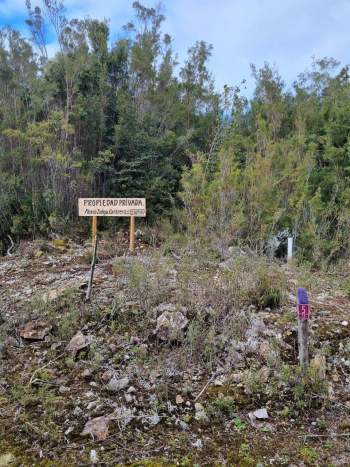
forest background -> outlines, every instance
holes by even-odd
[[[165,19],[160,7],[148,8],[134,1],[134,18],[124,27],[125,37],[111,43],[109,23],[91,19],[67,19],[63,3],[58,0],[43,0],[41,7],[26,3],[31,40],[24,38],[19,31],[8,27],[0,31],[0,248],[4,254],[11,240],[70,234],[74,226],[83,235],[89,225],[77,219],[77,199],[82,196],[125,197],[146,197],[148,207],[147,224],[183,235],[189,235],[204,239],[220,238],[229,243],[248,247],[258,252],[274,251],[280,240],[290,236],[295,237],[298,259],[314,264],[329,263],[349,254],[350,174],[350,89],[349,68],[332,58],[315,59],[309,71],[298,74],[292,86],[287,87],[275,67],[265,64],[262,68],[251,67],[255,83],[253,96],[246,98],[242,83],[218,91],[208,63],[213,52],[211,44],[199,41],[189,48],[187,58],[180,64],[172,46],[172,38],[161,30]],[[48,56],[46,32],[49,24],[54,30],[60,49],[53,58]],[[112,227],[110,221],[104,220],[103,228]]]

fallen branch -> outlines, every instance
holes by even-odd
[[[350,436],[350,433],[342,433],[338,434],[336,433],[332,433],[330,434],[313,434],[303,435],[299,435],[300,438],[312,438],[323,437],[346,437]]]
[[[41,371],[66,354],[64,353],[62,353],[54,359],[49,361],[48,363],[37,369],[33,372],[29,382],[27,385],[27,387],[31,386],[32,385],[34,380],[34,376],[39,372]]]
[[[199,401],[198,400],[202,395],[213,380],[215,378],[216,374],[214,373],[203,388],[200,392],[196,397],[194,401],[195,402]]]

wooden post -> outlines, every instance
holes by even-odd
[[[299,359],[300,365],[304,371],[309,367],[309,325],[308,321],[310,316],[310,310],[308,302],[308,298],[306,290],[302,288],[298,288],[298,341]]]
[[[134,252],[135,250],[135,216],[130,216],[130,247],[129,245],[130,252]]]
[[[96,237],[97,237],[97,216],[93,216],[92,219],[92,244],[94,245]]]

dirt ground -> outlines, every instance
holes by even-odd
[[[134,257],[126,253],[126,241],[115,245],[105,241],[100,243],[91,303],[84,299],[90,270],[90,247],[65,240],[22,243],[13,256],[0,259],[0,465],[84,466],[88,465],[181,466],[269,466],[292,465],[350,466],[350,299],[347,293],[346,273],[321,273],[282,264],[274,265],[274,272],[287,278],[283,299],[275,306],[258,306],[250,301],[239,282],[234,290],[220,284],[231,281],[229,260],[213,256],[195,263],[190,252],[163,251],[140,244]],[[312,312],[310,323],[312,368],[306,376],[298,372],[295,300],[296,288],[302,284],[309,290]],[[159,317],[180,316],[176,337],[163,337]],[[241,308],[229,309],[228,289]],[[254,277],[253,261],[241,277]]]

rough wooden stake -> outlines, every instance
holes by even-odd
[[[309,335],[309,329],[308,320],[301,320],[299,317],[298,322],[298,337],[299,359],[300,365],[304,371],[309,367],[309,351],[308,347]]]
[[[92,260],[91,264],[90,275],[88,286],[86,294],[86,301],[89,301],[91,297],[93,281],[94,271],[96,263],[97,245],[98,241],[97,234],[95,237],[94,243],[94,247]]]
[[[299,360],[301,368],[305,371],[309,365],[309,325],[308,323],[310,315],[310,311],[309,304],[308,295],[305,289],[299,287],[298,292],[298,340]]]

